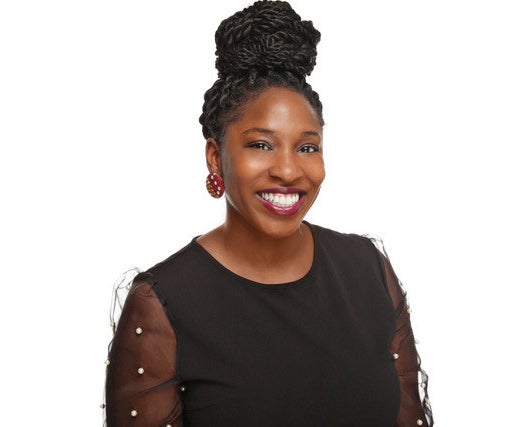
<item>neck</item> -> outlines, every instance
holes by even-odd
[[[276,222],[269,222],[261,224],[252,224],[228,208],[225,224],[198,238],[198,242],[221,264],[238,275],[254,281],[266,284],[286,283],[297,280],[304,276],[312,266],[314,255],[314,242],[310,228],[305,224],[296,221]]]
[[[303,223],[296,224],[296,228],[287,230],[282,236],[276,233],[263,232],[227,211],[225,223],[221,226],[223,242],[230,252],[236,255],[235,257],[247,260],[258,268],[268,268],[274,265],[280,266],[291,263],[300,256],[302,252],[308,253],[309,244],[313,248],[313,240],[308,226]]]

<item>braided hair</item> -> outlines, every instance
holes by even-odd
[[[310,75],[315,65],[317,53],[316,47],[320,39],[320,32],[315,29],[311,21],[303,21],[287,2],[261,0],[221,22],[215,34],[218,78],[213,85],[204,95],[203,111],[199,119],[202,126],[203,135],[207,139],[212,137],[221,145],[227,125],[238,119],[242,113],[242,107],[249,101],[254,99],[269,87],[278,87],[289,88],[305,96],[317,114],[321,125],[323,125],[322,106],[318,95],[306,81],[306,75]]]

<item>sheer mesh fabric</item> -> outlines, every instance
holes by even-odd
[[[142,426],[144,427],[167,426],[177,427],[182,425],[182,408],[179,385],[176,373],[176,358],[177,346],[175,333],[167,317],[162,304],[153,289],[154,284],[149,275],[141,274],[134,280],[127,297],[110,347],[106,380],[106,418],[105,423],[109,427]]]
[[[400,383],[401,398],[400,409],[395,427],[422,426],[433,426],[433,418],[428,393],[428,377],[421,367],[420,358],[418,354],[410,319],[410,308],[408,304],[406,292],[394,271],[380,239],[370,238],[378,250],[384,273],[386,286],[392,300],[396,315],[396,332],[390,347],[390,351],[393,355]]]

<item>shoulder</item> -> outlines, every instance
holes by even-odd
[[[344,268],[348,268],[355,271],[362,270],[373,271],[375,275],[382,276],[382,263],[380,257],[380,252],[376,248],[374,240],[367,236],[353,233],[345,233],[320,226],[314,225],[310,225],[314,234],[314,239],[319,248],[321,254],[330,262],[336,265],[338,264]]]
[[[375,247],[371,239],[366,236],[353,233],[345,233],[341,232],[317,225],[309,224],[315,237],[315,242],[326,248],[337,250],[347,253],[354,256],[369,255],[375,254]]]
[[[344,273],[350,277],[361,278],[361,282],[369,282],[372,277],[376,283],[382,283],[382,287],[387,290],[386,284],[384,259],[386,259],[382,253],[382,240],[368,236],[351,233],[343,233],[319,226],[311,225],[315,235],[315,239],[328,263],[341,269]]]
[[[152,286],[158,283],[165,281],[165,278],[172,277],[177,277],[185,274],[194,269],[200,255],[201,256],[196,239],[192,239],[187,245],[165,259],[155,264],[146,270],[140,273],[134,278],[134,282],[149,282]]]

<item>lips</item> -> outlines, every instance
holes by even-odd
[[[278,215],[291,215],[297,212],[303,203],[305,193],[300,190],[291,188],[277,188],[262,191],[257,194],[262,204],[270,211]]]

